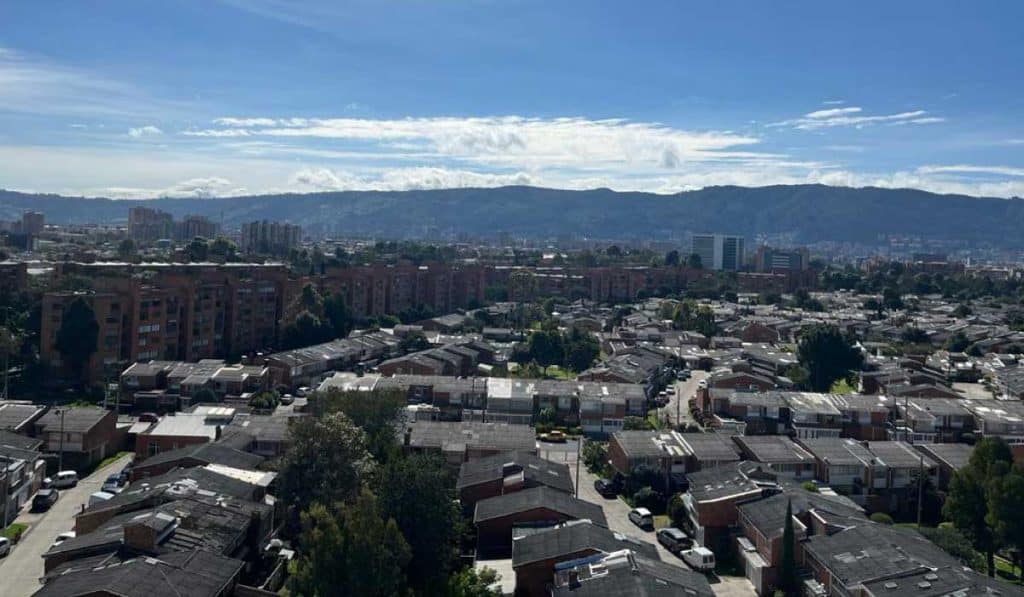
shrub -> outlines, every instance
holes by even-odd
[[[870,521],[881,524],[891,525],[895,524],[893,518],[888,514],[881,512],[877,512],[870,515]]]
[[[814,482],[810,481],[806,481],[801,484],[803,489],[809,492],[815,493],[819,493],[819,488]]]
[[[642,488],[633,495],[633,505],[636,507],[645,507],[653,513],[663,512],[665,505],[665,499],[663,495],[649,487]]]

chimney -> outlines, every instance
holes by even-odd
[[[215,441],[219,441],[221,439],[222,435],[222,426],[218,425],[217,425],[215,429]]]

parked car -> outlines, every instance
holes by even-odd
[[[287,406],[293,404],[295,397],[291,394],[283,394],[279,400],[280,404]]]
[[[653,530],[654,526],[653,515],[648,509],[642,507],[638,508],[634,508],[629,512],[628,517],[631,522],[643,530]]]
[[[311,390],[308,386],[302,386],[297,389],[295,395],[299,397],[307,397]]]
[[[59,496],[59,492],[55,489],[50,488],[46,489],[40,489],[33,498],[32,503],[32,510],[35,511],[40,512],[48,510],[57,500]]]
[[[76,537],[76,533],[73,531],[69,531],[67,532],[61,533],[56,537],[54,541],[51,545],[51,549],[60,545],[64,542],[68,540]]]
[[[658,542],[666,548],[670,552],[676,554],[683,550],[692,547],[692,541],[684,532],[677,528],[671,527],[658,529],[656,534]]]
[[[75,487],[79,480],[77,472],[72,470],[67,470],[63,471],[59,471],[53,481],[52,487],[56,488],[66,488]]]
[[[713,570],[715,566],[715,557],[713,552],[709,548],[699,546],[685,550],[680,554],[686,564],[695,570],[704,572]]]
[[[5,537],[0,537],[0,557],[6,557],[10,553],[11,547],[11,541]]]
[[[613,481],[606,479],[599,479],[594,480],[594,488],[602,497],[611,499],[617,497],[618,489],[617,485]]]
[[[121,474],[111,474],[106,479],[101,488],[105,492],[113,494],[118,494],[124,489],[124,482]]]
[[[554,430],[546,434],[542,434],[543,441],[546,441],[554,443],[565,443],[567,440],[565,433],[558,430]]]

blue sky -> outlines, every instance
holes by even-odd
[[[284,191],[429,188],[513,184],[669,192],[725,184],[750,185],[815,182],[855,186],[909,187],[977,195],[1024,196],[1024,101],[1022,3],[904,2],[633,2],[503,0],[331,1],[241,0],[61,2],[7,0],[0,9],[0,188],[122,197],[211,196]]]

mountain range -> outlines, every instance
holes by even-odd
[[[263,195],[212,199],[162,198],[141,201],[34,194],[0,190],[0,219],[14,219],[27,210],[42,211],[49,223],[126,223],[129,206],[144,205],[172,213],[176,217],[192,214],[205,215],[229,228],[258,219],[287,221],[330,234],[386,238],[437,236],[444,233],[491,237],[506,234],[536,238],[575,236],[604,239],[683,239],[688,232],[718,232],[744,235],[751,240],[766,235],[784,235],[796,242],[842,241],[875,244],[885,236],[911,236],[961,242],[967,246],[1024,247],[1024,200],[944,195],[909,189],[858,188],[811,185],[780,185],[753,188],[722,186],[668,195],[602,189],[575,191],[520,186],[383,192],[359,191]]]

